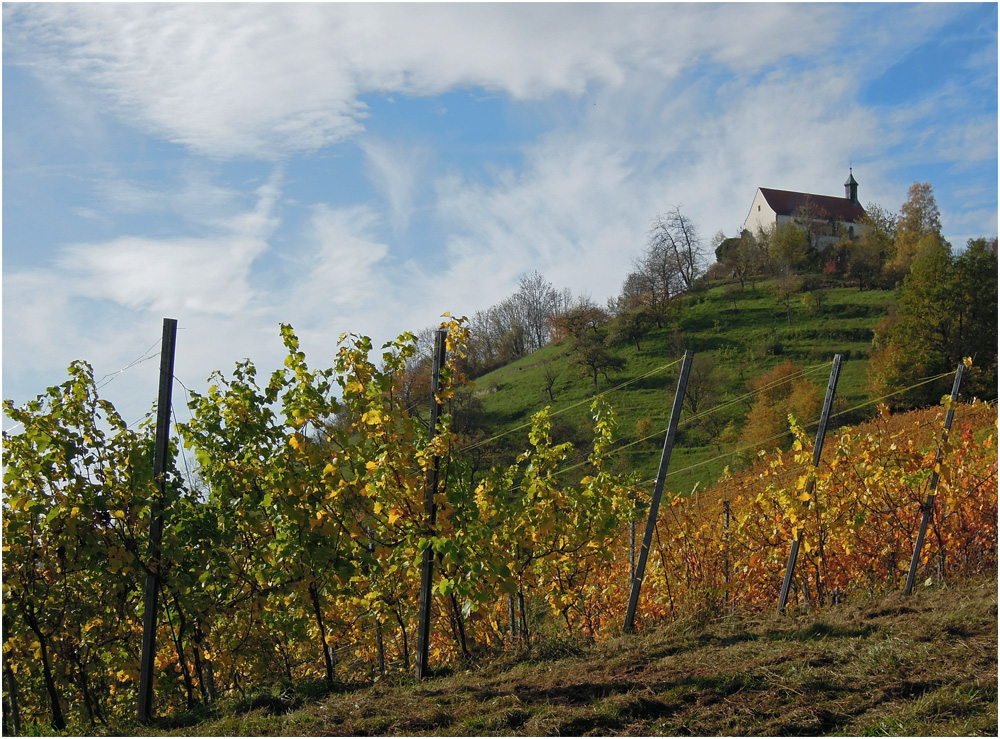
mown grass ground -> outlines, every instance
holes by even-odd
[[[809,377],[821,393],[825,390],[834,353],[844,355],[835,408],[834,426],[859,422],[875,413],[866,374],[874,325],[891,311],[897,299],[893,291],[867,290],[831,283],[825,287],[792,296],[791,321],[784,305],[774,294],[775,283],[764,281],[740,291],[737,284],[718,285],[683,299],[677,326],[651,330],[639,346],[620,344],[613,349],[627,363],[624,369],[608,378],[600,377],[599,392],[626,385],[607,396],[620,420],[620,446],[628,445],[640,438],[636,423],[649,418],[658,438],[628,447],[622,454],[621,464],[636,470],[644,480],[655,476],[684,348],[709,358],[703,367],[713,372],[711,406],[720,406],[747,393],[746,381],[787,360],[814,371]],[[590,400],[594,394],[591,380],[571,364],[570,345],[550,346],[475,380],[475,390],[483,404],[487,434],[502,434],[520,449],[526,444],[527,430],[511,431],[529,422],[532,414],[548,404],[557,413],[556,435],[573,440],[587,439]],[[686,424],[683,415],[667,485],[679,492],[690,491],[696,482],[704,486],[716,480],[725,466],[738,462],[735,445],[714,443],[699,424]],[[722,422],[731,421],[740,429],[752,403],[736,402],[718,409]],[[545,389],[547,370],[556,374],[551,401]]]
[[[224,735],[439,735],[470,736],[615,735],[892,736],[997,735],[997,583],[995,573],[966,582],[928,587],[908,598],[899,593],[808,613],[728,617],[709,624],[675,623],[592,645],[548,641],[525,653],[503,655],[479,668],[415,684],[409,679],[331,694],[318,701],[295,707],[291,695],[243,701],[241,708],[177,729],[181,716],[146,730],[152,734],[220,736]]]

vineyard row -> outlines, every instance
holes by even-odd
[[[614,452],[616,417],[603,397],[592,403],[593,441],[582,464],[571,444],[553,442],[550,410],[535,413],[524,449],[513,463],[482,469],[457,451],[470,443],[452,428],[449,402],[465,381],[456,363],[468,334],[462,321],[450,320],[437,400],[443,409],[435,436],[412,408],[406,377],[417,348],[413,335],[404,335],[375,352],[367,337],[345,336],[331,368],[310,369],[291,327],[281,327],[287,355],[284,367],[261,379],[250,361],[239,362],[230,378],[216,372],[206,394],[191,393],[191,417],[171,443],[162,495],[153,474],[154,438],[148,427],[131,429],[97,391],[90,366],[77,361],[65,381],[19,409],[5,402],[5,411],[24,431],[4,436],[3,559],[3,689],[5,732],[46,721],[58,729],[114,724],[134,717],[138,696],[146,575],[155,574],[161,587],[152,660],[158,712],[176,711],[281,683],[358,681],[415,667],[422,556],[430,551],[434,573],[427,644],[433,665],[456,663],[511,645],[562,634],[594,638],[620,633],[633,569],[628,537],[650,506],[649,493],[633,473],[620,471]],[[902,586],[933,474],[941,479],[918,582],[990,570],[997,566],[996,406],[980,402],[959,406],[956,431],[941,444],[943,408],[891,416],[885,409],[871,423],[831,436],[820,466],[811,464],[810,440],[791,418],[795,442],[790,452],[761,452],[750,467],[693,496],[666,491],[655,524],[636,622],[639,630],[680,614],[709,617],[775,607],[791,540],[803,547],[792,584],[792,607],[814,607]],[[150,556],[148,532],[158,504],[166,513],[158,556]],[[436,458],[440,465],[433,526],[427,514],[427,480]],[[180,443],[197,461],[197,485],[178,472]]]

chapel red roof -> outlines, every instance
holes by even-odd
[[[810,210],[825,219],[833,219],[843,222],[860,222],[865,215],[864,208],[859,204],[854,203],[848,198],[802,193],[761,187],[760,190],[769,206],[777,215],[788,216],[794,216],[801,210]]]

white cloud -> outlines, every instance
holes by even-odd
[[[252,265],[268,248],[267,240],[277,223],[273,213],[278,194],[277,184],[273,181],[257,188],[257,205],[251,210],[212,218],[219,231],[218,235],[199,238],[190,237],[160,238],[124,236],[100,244],[74,244],[63,248],[58,264],[66,275],[75,274],[74,294],[94,299],[109,299],[129,308],[168,313],[233,315],[246,309],[254,299],[248,276]],[[112,197],[126,208],[145,211],[159,201],[152,193],[142,192],[128,184]]]
[[[359,144],[366,157],[366,169],[369,179],[387,202],[394,232],[398,235],[404,232],[408,226],[416,205],[416,200],[425,169],[431,156],[429,149],[419,143],[410,142],[393,144],[370,136],[360,138]]]
[[[163,313],[184,312],[230,315],[242,311],[250,302],[252,295],[246,281],[251,262],[266,249],[266,243],[236,239],[192,239],[156,240],[145,238],[123,237],[105,244],[68,246],[59,265],[68,272],[79,271],[83,276],[75,289],[85,297],[110,299],[128,307]]]
[[[956,251],[964,249],[969,239],[981,237],[995,237],[997,233],[997,209],[978,208],[971,208],[958,212],[948,209],[941,210],[941,218],[947,238]],[[975,192],[972,197],[979,196]]]
[[[116,178],[101,181],[96,184],[95,193],[100,200],[103,210],[123,214],[146,214],[163,212],[167,210],[168,198],[164,197],[164,193],[123,179]]]
[[[581,141],[577,135],[564,139],[548,140],[526,152],[526,166],[523,173],[503,172],[492,186],[469,182],[455,175],[439,182],[439,212],[449,234],[445,283],[457,303],[450,310],[469,312],[501,299],[512,290],[519,275],[536,269],[560,287],[570,287],[579,292],[588,290],[606,294],[618,287],[637,237],[645,228],[645,218],[631,197],[636,194],[627,181],[633,170],[614,144]]]
[[[230,187],[223,187],[216,183],[211,169],[186,162],[175,176],[175,182],[151,184],[149,180],[136,181],[120,176],[109,176],[94,182],[94,198],[105,213],[132,215],[167,215],[179,218],[187,225],[228,230],[233,226],[228,221],[230,215],[246,207],[248,193]],[[249,198],[266,197],[272,205],[278,193],[264,190],[250,191]],[[272,176],[268,186],[274,189],[281,180],[281,170],[277,169]]]
[[[255,203],[250,209],[237,210],[227,195],[230,208],[199,225],[216,229],[213,236],[158,238],[125,235],[102,243],[64,246],[53,264],[29,269],[3,269],[4,376],[6,396],[22,402],[48,385],[63,381],[65,368],[75,357],[90,360],[98,377],[117,371],[133,360],[160,335],[159,321],[165,316],[178,318],[186,353],[178,358],[178,375],[188,382],[204,380],[212,369],[229,368],[234,360],[271,346],[269,359],[277,355],[276,321],[261,331],[262,312],[251,274],[254,262],[264,255],[276,224],[274,211],[279,192],[277,174],[254,191]],[[148,362],[115,379],[114,398],[126,398],[121,409],[132,420],[146,412],[155,395],[155,362]],[[141,193],[128,185],[123,203],[144,213],[161,201],[185,201],[188,192]]]
[[[56,270],[3,270],[3,397],[19,404],[66,380],[66,369],[74,359],[86,360],[94,369],[95,379],[103,381],[102,397],[112,398],[129,423],[136,421],[149,410],[156,396],[157,378],[156,344],[161,334],[160,317],[127,310],[107,301],[96,303],[80,296],[75,276]],[[134,365],[126,372],[119,372],[152,349],[153,359]],[[199,371],[199,379],[208,374]]]
[[[473,181],[454,172],[438,182],[438,214],[448,234],[448,288],[460,304],[452,310],[468,311],[483,307],[513,291],[519,274],[536,268],[557,286],[589,293],[599,301],[616,293],[644,245],[651,217],[676,205],[697,224],[706,243],[718,229],[734,235],[745,217],[756,186],[769,186],[840,195],[850,161],[859,162],[870,156],[884,131],[874,117],[851,101],[851,79],[807,70],[770,74],[750,88],[710,73],[695,84],[684,78],[677,87],[653,86],[646,76],[594,97],[596,105],[586,106],[576,125],[560,128],[524,149],[524,169],[502,171],[489,181]],[[703,112],[716,106],[712,96],[725,97],[726,104],[717,115]],[[862,189],[863,198],[875,190]]]
[[[368,207],[336,209],[323,205],[315,207],[311,221],[306,233],[311,249],[298,263],[299,278],[294,281],[295,302],[299,302],[315,313],[320,313],[329,306],[335,306],[341,310],[352,307],[356,310],[373,304],[390,287],[384,277],[385,259],[389,251],[388,246],[376,240],[372,234],[378,222],[377,215]]]
[[[642,73],[658,88],[691,65],[708,59],[749,76],[783,58],[820,51],[839,37],[830,31],[847,23],[836,8],[817,6],[755,5],[619,5],[411,4],[102,4],[35,5],[6,13],[5,43],[40,76],[98,88],[124,117],[197,152],[225,157],[246,155],[269,158],[295,151],[311,151],[358,134],[367,113],[357,96],[372,91],[432,96],[460,86],[501,90],[516,99],[541,99],[561,92],[578,97],[596,86],[616,88]]]
[[[254,155],[268,157],[286,150],[319,148],[358,131],[359,107],[353,99],[355,91],[346,65],[333,63],[338,53],[327,51],[316,58],[313,52],[338,48],[337,33],[324,39],[329,24],[314,23],[316,12],[307,6],[275,6],[231,4],[96,4],[88,5],[46,5],[14,15],[25,24],[4,33],[16,39],[18,29],[47,44],[35,49],[22,49],[40,74],[50,77],[71,76],[102,91],[123,116],[198,152],[220,156]]]
[[[68,319],[75,314],[69,309],[70,283],[54,278],[50,272],[39,270],[25,270],[12,273],[6,269],[3,279],[3,330],[7,337],[18,336],[18,342],[4,341],[4,374],[7,375],[10,368],[32,364],[36,367],[62,363],[67,347],[64,341],[57,342],[49,341],[54,329],[65,326]],[[8,353],[15,345],[19,348],[14,358]]]

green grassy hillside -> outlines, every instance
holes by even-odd
[[[844,355],[835,408],[835,426],[860,421],[873,411],[866,385],[866,370],[874,325],[896,305],[893,291],[860,290],[834,283],[791,296],[788,306],[775,294],[776,281],[740,290],[738,285],[718,284],[682,299],[675,324],[653,329],[640,342],[640,349],[625,343],[612,348],[625,362],[624,370],[600,380],[598,392],[612,391],[607,396],[619,416],[620,464],[634,467],[644,480],[655,476],[684,349],[696,352],[694,375],[701,394],[700,418],[690,421],[691,411],[684,412],[667,486],[680,492],[715,481],[725,466],[739,463],[738,436],[751,405],[747,382],[787,360],[803,367],[820,394],[825,390],[834,353]],[[475,393],[483,405],[483,429],[501,444],[524,448],[527,429],[515,430],[529,422],[532,414],[547,404],[559,414],[555,433],[562,439],[585,442],[588,437],[590,399],[594,396],[591,379],[572,365],[570,342],[549,346],[475,380]],[[712,429],[718,431],[731,422],[732,430],[721,439],[713,439]],[[546,373],[555,374],[552,401],[546,390]]]

